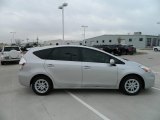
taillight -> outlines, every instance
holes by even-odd
[[[23,68],[26,63],[26,60],[23,58],[22,57],[19,63],[21,65],[20,68],[20,69],[24,69]]]

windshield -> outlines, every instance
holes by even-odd
[[[4,47],[4,51],[8,51],[15,50],[20,51],[19,47]]]

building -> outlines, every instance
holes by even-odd
[[[57,40],[52,40],[44,41],[44,46],[55,45],[82,45],[82,41],[70,40],[63,40],[59,39]]]
[[[86,38],[84,42],[83,40],[83,44],[88,46],[99,45],[104,45],[121,44],[133,45],[137,48],[141,49],[148,48],[152,48],[154,46],[159,46],[160,44],[160,36],[150,35],[142,35],[141,32],[135,32],[134,34],[130,35],[103,35],[87,39]]]

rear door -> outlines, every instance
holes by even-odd
[[[45,68],[49,74],[53,77],[56,84],[57,85],[60,87],[79,87],[81,86],[82,78],[81,64],[82,64],[80,60],[80,53],[79,48],[75,47],[57,47],[59,48],[54,48],[48,57],[48,58],[45,62]]]

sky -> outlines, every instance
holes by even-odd
[[[57,8],[64,3],[68,3],[68,6],[64,8],[64,16],[65,40],[83,40],[83,30],[82,25],[88,26],[86,29],[86,38],[89,38],[106,34],[132,34],[135,32],[142,32],[142,34],[152,35],[156,35],[160,34],[160,24],[157,24],[157,22],[160,22],[160,0],[99,0],[0,0],[0,43],[4,42],[5,43],[10,43],[13,37],[13,33],[9,32],[16,32],[14,35],[14,39],[22,40],[22,42],[26,42],[27,38],[30,42],[36,41],[38,35],[39,40],[42,41],[62,39],[62,10]]]

